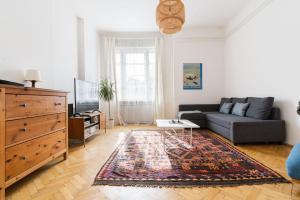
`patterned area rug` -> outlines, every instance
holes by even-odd
[[[167,186],[178,187],[201,186],[228,186],[250,184],[279,183],[290,183],[280,175],[246,155],[228,143],[209,133],[206,131],[202,130],[200,131],[194,131],[191,145],[191,137],[189,133],[180,133],[176,136],[166,132],[162,138],[162,132],[156,131],[132,131],[113,153],[97,175],[95,179],[94,185],[137,186]]]

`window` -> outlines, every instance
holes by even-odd
[[[154,98],[155,84],[155,55],[153,47],[131,47],[129,48],[125,47],[117,48],[116,53],[116,70],[118,90],[118,96],[121,102],[142,102],[147,103],[153,102]]]

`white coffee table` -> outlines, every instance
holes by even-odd
[[[156,122],[157,127],[161,129],[162,129],[163,133],[161,136],[163,140],[163,141],[165,145],[165,140],[164,133],[168,133],[173,134],[167,131],[170,130],[174,131],[172,132],[177,135],[176,129],[177,130],[182,130],[182,132],[183,134],[185,129],[190,129],[190,144],[192,144],[193,132],[193,128],[199,128],[201,127],[188,120],[178,120],[182,123],[171,123],[172,119],[157,119]],[[177,121],[177,120],[178,119],[174,120]]]

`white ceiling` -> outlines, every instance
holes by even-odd
[[[91,21],[96,25],[98,29],[108,31],[137,32],[158,31],[155,20],[155,15],[156,7],[159,1],[160,0],[77,0],[77,9],[78,13],[91,22]],[[253,0],[183,0],[186,10],[186,22],[183,28],[216,27],[223,27],[229,22],[231,18],[238,14],[239,10],[240,10]]]

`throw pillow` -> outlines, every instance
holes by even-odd
[[[263,120],[269,119],[272,110],[274,99],[273,97],[259,98],[253,97],[249,97],[248,99],[249,107],[246,113],[246,117],[250,117]]]
[[[223,104],[220,109],[219,112],[226,114],[229,114],[232,108],[232,105],[234,104],[230,103],[223,103]]]
[[[247,109],[249,105],[249,103],[235,103],[232,111],[232,114],[235,115],[244,117],[246,113]]]

